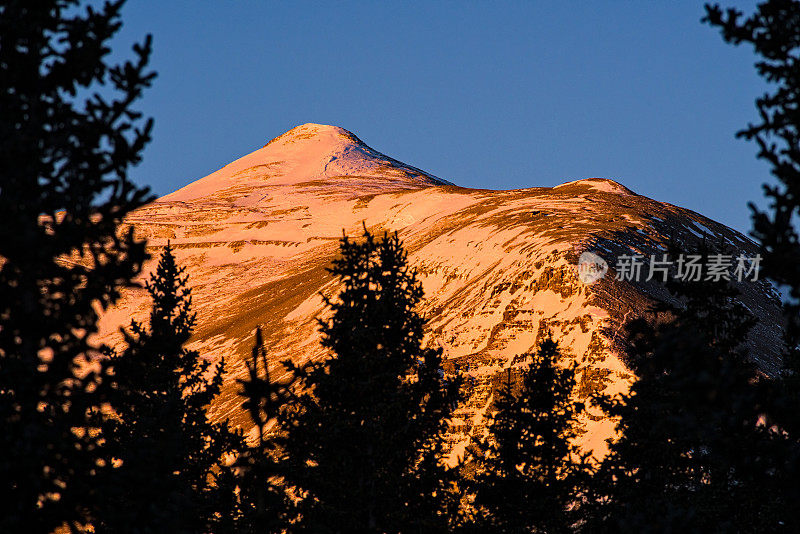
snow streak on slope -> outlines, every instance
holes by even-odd
[[[325,269],[336,254],[341,235],[360,236],[364,224],[373,232],[397,231],[405,242],[412,265],[416,267],[426,292],[422,311],[429,320],[427,343],[444,348],[448,370],[459,370],[467,376],[468,396],[452,424],[452,458],[462,453],[469,436],[485,433],[484,418],[501,381],[511,379],[525,363],[523,353],[534,349],[540,337],[550,330],[580,367],[578,395],[626,390],[631,376],[619,356],[623,320],[643,312],[653,299],[670,298],[659,284],[617,282],[613,268],[619,254],[663,252],[668,240],[690,241],[705,233],[735,253],[755,254],[754,245],[744,236],[693,212],[640,196],[610,179],[579,180],[551,188],[492,191],[461,188],[374,151],[350,132],[338,127],[308,124],[295,128],[247,156],[133,213],[127,221],[148,241],[153,255],[170,239],[190,275],[198,326],[191,345],[209,358],[227,357],[229,373],[224,398],[214,408],[215,417],[227,417],[247,427],[234,379],[245,374],[242,358],[249,353],[254,327],[263,325],[276,376],[283,372],[278,362],[289,357],[297,362],[323,357],[315,319],[325,312],[319,294],[334,295],[338,288]],[[773,373],[777,364],[779,310],[776,299],[764,282],[740,284],[743,302],[761,319],[752,340],[763,348],[762,370]],[[104,320],[107,339],[119,341],[115,326],[147,314],[148,304],[144,290],[133,291]],[[599,254],[613,267],[603,280],[587,287],[577,279],[577,258],[585,249]],[[613,423],[590,415],[583,440],[602,454]]]

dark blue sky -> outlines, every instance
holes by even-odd
[[[724,44],[716,31],[699,23],[703,11],[701,2],[268,2],[264,1],[176,2],[131,0],[124,10],[125,25],[114,47],[118,51],[149,31],[154,37],[153,66],[160,75],[139,106],[156,119],[155,138],[133,176],[160,195],[181,187],[264,145],[268,140],[305,121],[332,124],[351,130],[375,149],[463,186],[498,189],[547,186],[585,177],[610,177],[639,193],[695,210],[745,232],[750,227],[747,201],[761,198],[760,184],[769,178],[767,165],[755,160],[755,146],[734,138],[735,132],[757,117],[753,101],[765,88],[753,69],[752,51]],[[738,1],[737,6],[748,14],[755,3]]]

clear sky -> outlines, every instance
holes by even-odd
[[[736,131],[757,118],[753,100],[766,89],[753,68],[753,52],[725,44],[716,31],[700,23],[703,3],[685,1],[355,2],[130,0],[124,11],[124,27],[115,43],[115,53],[149,31],[154,37],[153,66],[160,75],[139,106],[156,120],[154,139],[133,176],[162,196],[264,145],[272,138],[297,125],[308,122],[338,125],[351,131],[375,149],[462,186],[497,189],[549,186],[586,177],[613,178],[640,194],[693,209],[744,232],[750,229],[747,201],[761,199],[760,184],[769,178],[767,165],[755,159],[755,145],[733,138]],[[749,14],[755,3],[738,0],[736,6]]]

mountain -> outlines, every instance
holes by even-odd
[[[277,376],[282,372],[278,362],[289,357],[296,362],[322,357],[316,320],[324,310],[320,294],[335,295],[337,286],[325,269],[336,254],[341,235],[360,236],[363,224],[373,232],[398,231],[426,290],[423,310],[429,322],[427,343],[443,347],[448,369],[458,369],[468,377],[469,397],[458,410],[450,438],[453,458],[462,452],[469,436],[485,432],[483,417],[500,382],[510,377],[523,362],[515,356],[535,348],[539,336],[550,330],[579,365],[580,396],[602,389],[610,393],[626,389],[632,377],[621,356],[622,324],[658,300],[670,297],[656,281],[617,280],[619,256],[662,254],[668,241],[697,242],[703,238],[735,255],[756,256],[756,247],[747,237],[695,212],[640,196],[611,179],[583,179],[556,186],[502,191],[462,188],[375,151],[346,129],[306,123],[270,141],[267,145],[209,175],[134,212],[127,220],[148,243],[153,257],[169,239],[190,276],[198,325],[191,345],[209,358],[227,357],[229,374],[223,400],[213,407],[213,415],[247,425],[234,379],[246,373],[242,358],[250,352],[255,327],[261,324]],[[777,293],[764,280],[738,282],[742,301],[760,320],[750,339],[760,356],[757,363],[766,374],[773,374],[779,365],[780,311]],[[146,316],[149,304],[144,289],[133,289],[103,320],[104,338],[119,344],[118,325]],[[584,443],[601,454],[614,425],[593,414],[587,418]],[[610,266],[605,276],[592,284],[582,283],[577,266],[582,252],[593,252]]]

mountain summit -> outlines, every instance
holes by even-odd
[[[449,183],[419,169],[400,162],[373,149],[348,130],[334,126],[308,123],[296,127],[273,139],[263,147],[227,165],[221,169],[167,196],[164,200],[194,200],[205,197],[222,197],[279,186],[298,186],[325,183],[328,187],[340,186],[354,193],[378,188],[384,191],[442,185]]]
[[[127,220],[141,237],[146,237],[154,255],[169,240],[190,277],[198,325],[191,346],[210,358],[225,356],[229,366],[223,400],[213,408],[215,416],[246,424],[234,379],[246,376],[244,358],[249,354],[254,328],[260,324],[274,367],[272,377],[281,376],[280,361],[289,357],[297,363],[323,357],[316,318],[325,313],[321,295],[334,296],[339,289],[326,269],[337,253],[342,232],[357,238],[365,224],[372,232],[397,231],[405,243],[411,265],[416,268],[426,294],[422,311],[428,319],[427,343],[444,348],[447,369],[458,370],[466,376],[467,398],[452,421],[452,459],[460,454],[471,438],[485,433],[484,416],[491,407],[497,387],[525,364],[518,356],[531,350],[549,331],[578,364],[579,396],[624,390],[632,379],[621,350],[625,321],[643,313],[653,302],[671,298],[662,285],[644,275],[635,280],[619,276],[618,259],[635,254],[646,256],[663,254],[669,241],[690,245],[703,239],[733,255],[755,256],[756,246],[743,235],[697,213],[638,195],[613,180],[596,178],[573,181],[558,186],[500,191],[461,188],[379,153],[345,129],[306,123],[276,138],[262,148],[189,185],[134,212]],[[737,281],[743,303],[760,319],[749,342],[760,349],[758,365],[768,374],[777,371],[781,341],[779,300],[765,281]],[[108,342],[119,343],[118,325],[146,315],[149,305],[144,290],[131,290],[105,321]],[[589,414],[583,439],[601,454],[614,423]],[[584,254],[608,266],[601,279],[585,284],[577,265]]]

